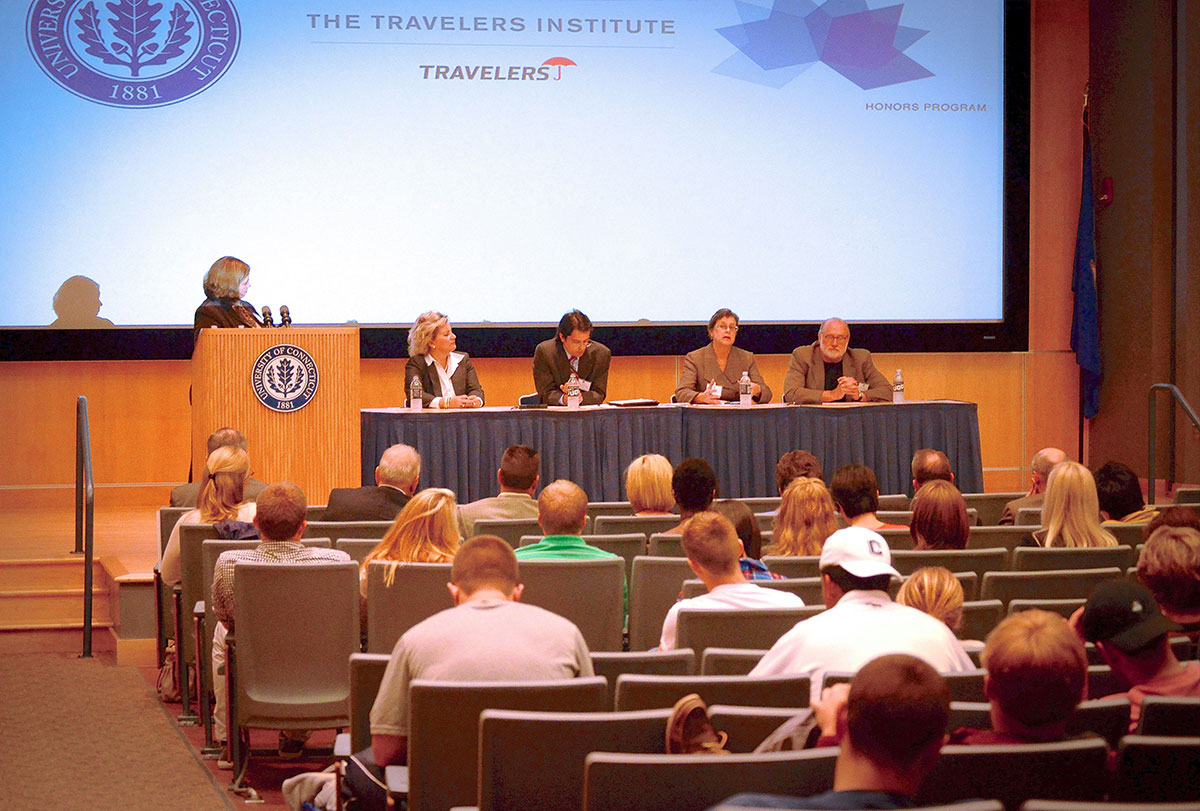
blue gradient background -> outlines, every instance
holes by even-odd
[[[931,31],[905,52],[935,76],[866,92],[819,62],[777,90],[713,72],[736,51],[715,29],[741,22],[734,2],[428,2],[235,0],[243,29],[239,55],[223,79],[186,102],[155,109],[114,109],[72,96],[41,72],[25,43],[26,2],[0,5],[0,187],[8,193],[0,233],[7,295],[0,299],[0,326],[38,325],[52,322],[51,297],[65,278],[80,273],[100,283],[104,316],[121,325],[190,324],[208,264],[227,252],[247,260],[253,269],[249,299],[259,305],[288,303],[298,323],[404,323],[426,309],[442,309],[459,322],[546,322],[577,305],[597,321],[696,321],[727,305],[749,321],[810,321],[835,313],[852,320],[1000,320],[1002,313],[1002,4],[996,0],[906,0],[901,24]],[[531,29],[538,16],[674,19],[674,36],[345,30],[312,29],[306,13],[331,14],[413,13],[523,17]],[[557,82],[422,81],[420,64],[537,65],[557,55],[576,61]],[[985,113],[868,112],[873,102],[986,103]]]

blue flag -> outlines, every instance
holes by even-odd
[[[1081,381],[1084,418],[1092,418],[1098,413],[1100,386],[1102,376],[1098,316],[1098,298],[1096,284],[1096,261],[1092,172],[1092,157],[1089,133],[1085,123],[1084,134],[1082,186],[1072,284],[1074,307],[1070,345],[1081,371]]]

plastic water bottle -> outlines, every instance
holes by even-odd
[[[893,403],[901,403],[905,402],[905,396],[904,394],[905,386],[901,371],[900,369],[897,369],[894,376],[892,389],[893,391]]]
[[[418,376],[414,376],[410,382],[409,391],[409,408],[413,411],[420,411],[423,406],[423,387]]]
[[[743,371],[742,375],[738,382],[740,407],[747,407],[752,405],[752,382],[748,375],[748,371]]]
[[[581,402],[581,394],[580,381],[575,372],[572,372],[567,382],[566,403],[568,409],[579,409]]]

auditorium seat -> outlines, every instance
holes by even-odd
[[[608,683],[606,708],[610,709],[615,706],[615,688],[618,677],[623,674],[691,676],[696,670],[696,656],[691,648],[682,648],[669,651],[591,651],[590,655],[595,675],[605,677]]]
[[[617,711],[663,708],[671,708],[681,697],[695,692],[708,704],[720,703],[747,706],[801,707],[809,704],[810,680],[808,676],[793,675],[762,677],[738,676],[657,676],[629,674],[618,676],[615,707]]]
[[[959,629],[955,634],[959,639],[983,641],[994,627],[1004,618],[1004,604],[998,600],[964,601],[963,610],[963,619]]]
[[[506,811],[510,809],[537,809],[541,811],[578,811],[582,802],[584,765],[587,755],[594,751],[630,753],[660,753],[664,751],[665,728],[672,711],[665,709],[624,712],[569,713],[488,709],[480,717],[479,794],[479,811]]]
[[[1120,545],[1135,546],[1145,541],[1145,531],[1148,523],[1135,523],[1131,524],[1105,524],[1104,528],[1114,535]]]
[[[720,704],[709,706],[709,715],[715,729],[725,732],[728,737],[726,747],[729,751],[737,753],[751,753],[781,725],[807,709],[803,707],[754,707]]]
[[[1111,799],[1129,802],[1188,802],[1200,799],[1200,737],[1176,737],[1140,735],[1127,735],[1121,739],[1116,756],[1116,766]]]
[[[766,510],[755,512],[755,519],[760,531],[773,531],[776,517],[776,512],[773,510]]]
[[[900,511],[907,511],[911,509],[911,501],[908,495],[903,493],[897,494],[882,494],[878,496],[878,502],[877,509],[881,511],[893,512]]]
[[[968,509],[975,509],[978,515],[980,526],[994,526],[998,525],[1005,506],[1010,501],[1027,496],[1028,492],[1000,493],[962,493]]]
[[[914,542],[908,528],[900,529],[883,529],[878,532],[884,539],[891,551],[902,550],[912,550],[914,547]]]
[[[769,649],[799,622],[825,609],[822,603],[815,608],[800,607],[794,608],[719,609],[683,608],[677,613],[676,644],[680,647],[690,648],[701,654],[709,647],[732,648]]]
[[[1099,583],[1122,576],[1122,570],[1115,567],[1025,572],[988,572],[983,577],[980,595],[982,599],[998,599],[1007,604],[1012,599],[1065,599],[1086,598]]]
[[[952,701],[975,702],[982,702],[987,701],[984,691],[984,679],[987,671],[982,668],[968,671],[943,674],[949,688]]]
[[[379,539],[343,538],[337,541],[336,548],[346,552],[353,560],[361,565],[362,562],[366,557],[379,543]]]
[[[1087,699],[1102,699],[1120,693],[1128,691],[1130,686],[1120,675],[1116,673],[1107,665],[1089,665],[1087,677]]]
[[[443,811],[452,807],[476,804],[478,796],[480,715],[485,710],[536,710],[546,712],[578,712],[597,713],[605,711],[606,684],[602,677],[530,682],[448,682],[417,679],[411,683],[409,698],[410,722],[408,741],[408,766],[390,766],[385,769],[389,790],[405,789],[409,811]]]
[[[1012,570],[1017,571],[1065,570],[1110,567],[1116,567],[1123,570],[1137,563],[1134,550],[1131,546],[1120,545],[1113,547],[1068,548],[1039,548],[1031,547],[1014,549],[1012,555]]]
[[[729,499],[745,504],[752,512],[757,514],[766,512],[773,513],[778,510],[781,503],[781,497],[777,496],[771,497],[752,497]]]
[[[492,535],[500,538],[510,544],[514,549],[519,548],[522,536],[531,535],[537,535],[540,541],[543,534],[536,518],[520,518],[516,519],[479,519],[474,522],[474,535]],[[583,532],[587,532],[586,525]]]
[[[1083,700],[1078,706],[1070,718],[1067,729],[1068,735],[1075,736],[1089,732],[1099,735],[1114,747],[1127,730],[1129,721],[1129,702],[1124,699]],[[990,704],[986,701],[962,701],[956,700],[951,703],[950,721],[947,728],[951,730],[960,727],[986,730],[991,729]]]
[[[302,537],[316,537],[329,538],[335,545],[341,538],[371,538],[382,539],[394,522],[390,521],[309,521],[305,527]]]
[[[587,516],[594,521],[595,517],[601,515],[633,515],[633,509],[630,502],[626,501],[592,502],[590,500],[587,505],[586,512]]]
[[[250,750],[241,734],[248,729],[309,730],[349,726],[349,657],[360,647],[358,568],[353,562],[294,564],[240,562],[234,569],[234,591],[238,612],[236,635],[230,634],[227,667],[231,675],[229,701],[229,737],[235,773],[231,791],[252,795],[255,791],[243,783]]]
[[[655,533],[649,537],[648,554],[654,557],[667,557],[686,558],[686,554],[682,548],[682,536],[677,534]]]
[[[372,561],[367,568],[367,653],[390,654],[401,635],[417,623],[442,610],[454,606],[446,584],[450,582],[452,563],[405,563],[394,567],[392,586],[386,585],[385,577],[390,564],[382,561]]]
[[[774,573],[782,575],[787,578],[796,578],[819,577],[819,556],[799,556],[767,555],[762,558],[762,562]]]
[[[892,564],[903,576],[911,575],[916,569],[928,566],[941,566],[952,572],[974,572],[981,578],[987,571],[1003,571],[1008,569],[1009,551],[1003,548],[990,549],[910,550],[894,550],[892,554]]]
[[[703,651],[700,670],[700,675],[711,676],[748,675],[766,653],[767,649],[745,649],[710,647]]]
[[[350,657],[349,715],[350,719],[349,731],[338,735],[335,744],[335,756],[346,757],[371,746],[371,738],[369,717],[391,654],[352,653]]]
[[[1017,510],[1014,520],[1014,526],[1042,527],[1042,507],[1024,507]]]
[[[1035,544],[1032,538],[1033,527],[1004,526],[979,526],[970,528],[967,544],[967,549],[1004,548],[1011,550],[1019,546]]]
[[[1109,748],[1100,737],[1051,743],[977,746],[949,745],[944,747],[932,770],[923,782],[916,800],[927,804],[946,803],[983,796],[1000,800],[1007,809],[1016,809],[1026,800],[1033,798],[1096,800],[1103,798],[1108,782],[1105,767]]]
[[[609,515],[602,515],[595,518],[593,534],[618,534],[641,533],[650,536],[656,533],[667,531],[679,525],[681,519],[676,515],[659,516]]]
[[[1072,613],[1086,603],[1086,598],[1075,598],[1071,599],[1014,599],[1008,602],[1007,615],[1010,616],[1021,611],[1038,609],[1055,613],[1069,619]]]
[[[1200,734],[1200,698],[1167,696],[1146,696],[1143,700],[1139,719],[1138,734],[1154,736],[1192,736]]]
[[[520,578],[524,586],[522,602],[543,608],[571,621],[579,628],[590,650],[617,651],[622,650],[625,619],[625,562],[621,557],[568,560],[521,560],[519,566]]]
[[[788,592],[796,595],[802,599],[806,606],[819,606],[824,607],[822,594],[821,577],[806,577],[804,578],[789,578],[753,581],[757,586]],[[691,598],[707,593],[707,589],[702,581],[698,579],[691,579],[684,582],[682,592],[683,598]]]
[[[830,748],[756,754],[733,754],[717,757],[593,752],[587,756],[584,775],[583,811],[641,811],[645,809],[670,809],[674,811],[702,811],[737,793],[743,792],[806,795],[824,792],[832,786],[833,772],[838,750]]]
[[[629,592],[629,650],[640,651],[657,646],[661,638],[662,624],[669,609],[675,602],[684,581],[695,576],[685,558],[645,557],[635,558]]]

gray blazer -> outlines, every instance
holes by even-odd
[[[743,372],[748,372],[750,380],[761,387],[761,392],[754,402],[766,403],[771,400],[772,392],[759,371],[753,353],[733,346],[725,370],[721,371],[712,343],[686,354],[683,369],[675,394],[676,402],[689,403],[713,381],[722,387],[722,400],[738,400],[738,384]]]
[[[475,522],[480,519],[514,519],[538,517],[538,501],[523,493],[506,493],[458,506],[458,516],[460,528],[464,541],[475,535]]]
[[[819,350],[819,344],[815,342],[810,345],[798,347],[793,351],[785,377],[783,399],[786,403],[819,404],[825,381],[824,363]],[[891,402],[893,398],[890,382],[873,366],[870,351],[863,349],[848,349],[842,360],[842,376],[848,376],[869,384],[864,400],[874,402]]]

